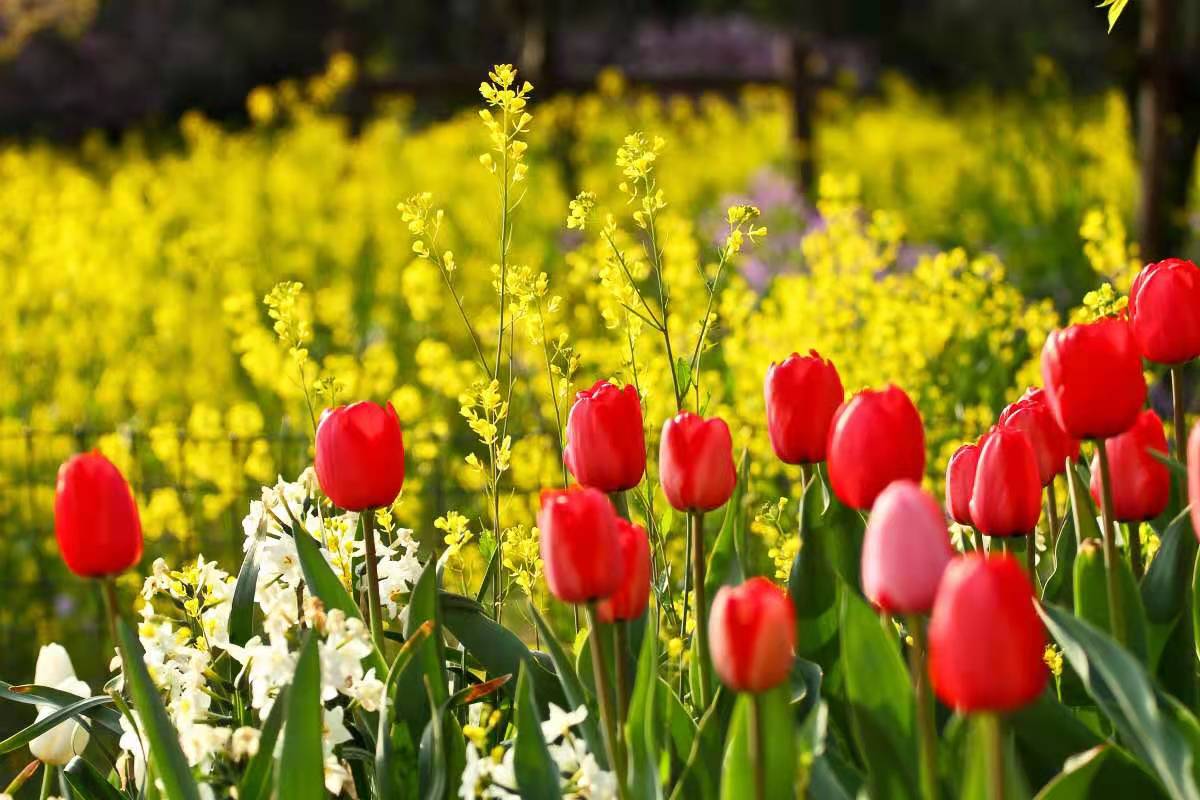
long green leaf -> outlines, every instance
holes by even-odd
[[[898,638],[884,630],[879,618],[861,599],[847,591],[842,593],[841,639],[852,725],[856,741],[865,759],[870,792],[873,797],[917,797],[919,793],[917,781],[913,693],[906,668],[898,647]]]
[[[85,715],[86,711],[98,705],[111,704],[111,698],[107,696],[97,696],[78,701],[71,705],[58,709],[4,740],[0,744],[0,753],[12,752],[26,745],[29,741],[67,721],[77,717]]]
[[[292,800],[321,800],[325,798],[322,743],[323,715],[321,699],[321,674],[315,634],[310,630],[305,637],[299,653],[296,669],[287,699],[286,720],[280,757],[275,781],[277,798]]]
[[[530,609],[534,622],[540,633],[541,639],[552,662],[564,697],[570,709],[576,709],[582,706],[589,706],[589,713],[580,726],[581,730],[589,749],[603,768],[609,768],[607,757],[596,721],[597,711],[594,703],[589,704],[590,696],[582,684],[571,660],[558,641],[553,631],[536,608],[531,604]]]
[[[1097,513],[1088,491],[1088,477],[1086,465],[1078,463],[1074,469],[1068,468],[1065,473],[1068,483],[1073,525],[1078,545],[1088,538],[1101,539],[1101,533],[1097,519]]]
[[[826,668],[831,667],[838,657],[838,640],[839,614],[837,577],[830,560],[826,540],[830,533],[826,527],[823,512],[828,501],[821,480],[817,478],[808,483],[800,502],[799,522],[801,546],[793,562],[788,580],[788,590],[796,612],[797,655],[814,661]]]
[[[376,779],[383,797],[403,797],[406,792],[398,759],[400,745],[393,730],[396,719],[396,693],[400,682],[400,678],[411,665],[419,646],[433,630],[434,621],[426,621],[408,638],[393,661],[386,678],[379,716],[375,755]]]
[[[1059,608],[1047,606],[1038,609],[1051,634],[1059,643],[1067,660],[1082,679],[1090,695],[1114,723],[1126,746],[1150,766],[1169,795],[1176,800],[1200,800],[1200,794],[1193,775],[1195,757],[1182,731],[1161,709],[1154,685],[1143,666],[1130,654],[1101,631]]]
[[[253,616],[255,605],[254,601],[259,570],[256,558],[257,546],[252,543],[244,558],[234,588],[228,622],[229,639],[234,645],[243,646],[251,638],[253,630]]]
[[[658,672],[658,637],[652,634],[644,636],[638,660],[635,680],[624,730],[629,756],[630,773],[629,780],[635,797],[653,800],[662,796],[662,788],[658,768],[662,743],[659,739],[661,719],[658,713],[660,706],[655,697],[659,685]]]
[[[272,783],[272,769],[275,763],[275,747],[282,725],[288,700],[289,685],[279,690],[260,732],[258,751],[249,759],[238,786],[238,800],[266,800],[269,796]]]
[[[436,560],[431,558],[413,587],[410,597],[404,634],[411,638],[419,627],[428,621],[433,623],[432,635],[419,644],[413,658],[413,668],[404,670],[398,677],[399,684],[395,694],[396,716],[408,725],[411,741],[422,742],[434,708],[446,701],[448,694],[448,684],[445,668],[443,641],[441,631],[441,618],[437,584]],[[426,677],[433,697],[432,707],[425,687]]]
[[[763,755],[764,797],[782,800],[794,797],[796,760],[794,719],[790,707],[790,692],[785,685],[757,695],[743,694],[738,697],[728,735],[722,768],[721,800],[739,800],[755,796],[755,779],[750,746],[751,704],[757,702],[759,709],[759,733]]]
[[[124,800],[124,795],[109,783],[105,779],[92,765],[79,756],[75,756],[68,762],[63,771],[63,775],[73,791],[80,797],[90,800]],[[44,769],[52,769],[47,764]]]
[[[117,619],[117,629],[125,680],[134,707],[138,712],[143,733],[148,742],[148,759],[162,785],[163,793],[168,800],[199,800],[199,791],[180,745],[178,734],[170,721],[157,688],[153,683],[145,665],[143,648],[138,638],[124,619]]]
[[[1192,530],[1190,512],[1186,509],[1172,520],[1160,539],[1160,546],[1141,583],[1141,593],[1148,620],[1153,623],[1172,623],[1184,608],[1188,593],[1191,570],[1196,557],[1197,541]]]
[[[1088,800],[1097,796],[1114,797],[1160,798],[1165,796],[1160,788],[1137,763],[1119,749],[1109,745],[1098,745],[1067,760],[1062,766],[1062,771],[1037,794],[1036,800]]]
[[[47,705],[61,708],[78,703],[86,698],[54,688],[34,684],[12,685],[0,680],[0,698],[27,705]],[[117,710],[106,705],[97,705],[86,710],[84,715],[119,736],[123,734],[120,722],[121,716]]]
[[[514,769],[520,796],[534,800],[562,800],[557,764],[552,759],[541,729],[541,721],[532,683],[524,667],[518,676],[515,715],[516,738],[514,746]]]

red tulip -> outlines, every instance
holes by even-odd
[[[578,392],[567,421],[564,460],[569,471],[580,484],[608,493],[631,489],[639,484],[646,468],[646,446],[641,404],[635,386],[627,384],[622,389],[606,381],[598,381],[590,390]]]
[[[977,444],[969,443],[959,447],[952,456],[947,464],[945,506],[947,514],[958,523],[965,525],[972,525],[970,513],[970,503],[979,456],[979,448]]]
[[[399,419],[390,402],[385,407],[365,401],[327,410],[323,413],[316,433],[315,470],[321,488],[334,504],[346,510],[357,511],[392,505],[403,486],[405,471],[403,438]]]
[[[683,410],[664,424],[660,444],[660,482],[668,501],[675,509],[683,511],[707,511],[723,506],[732,495],[736,480],[736,469],[733,461],[731,435],[726,423],[720,418],[706,419]]]
[[[795,638],[795,612],[792,602],[780,588],[764,577],[753,577],[736,587],[724,586],[716,593],[708,624],[709,646],[715,670],[724,684],[735,691],[760,693],[787,681],[792,667]]]
[[[542,491],[538,521],[540,532],[540,550],[546,580],[551,593],[561,601],[569,603],[583,603],[607,598],[617,591],[623,578],[622,561],[617,531],[617,515],[607,496],[596,489],[575,487],[570,489]]]
[[[1200,539],[1200,421],[1193,428],[1188,441],[1187,465],[1188,469],[1188,492],[1194,533]]]
[[[1079,459],[1079,441],[1070,437],[1060,426],[1050,407],[1043,390],[1030,388],[1019,400],[1006,407],[1000,414],[999,425],[1016,428],[1025,432],[1034,448],[1042,486],[1050,485],[1056,475],[1065,473],[1067,459]]]
[[[1047,682],[1048,672],[1043,659],[1046,642],[1045,632],[1035,610],[1033,588],[1022,566],[1009,555],[987,557],[979,553],[969,553],[955,560],[945,571],[933,608],[928,635],[929,672],[936,694],[949,706],[964,712],[1015,710],[1037,699]]]
[[[1138,417],[1134,426],[1121,435],[1105,440],[1105,445],[1109,459],[1112,480],[1113,518],[1121,522],[1138,522],[1152,519],[1163,513],[1170,499],[1170,474],[1168,468],[1152,455],[1150,451],[1157,451],[1164,455],[1168,452],[1167,440],[1162,422],[1152,410],[1144,410]],[[1101,472],[1098,456],[1092,460],[1090,491],[1097,504],[1101,503]]]
[[[1073,325],[1050,334],[1041,353],[1041,367],[1048,401],[1061,428],[1074,439],[1098,439],[1117,435],[1132,427],[1145,400],[1147,391],[1142,371],[1141,357],[1127,321],[1115,318],[1103,318],[1089,324]]]
[[[97,451],[72,457],[59,468],[55,501],[55,533],[63,560],[72,572],[83,577],[98,577],[118,574],[137,564],[142,554],[143,540],[139,514],[130,486],[115,465]]]
[[[861,577],[863,593],[879,609],[890,614],[926,613],[931,609],[942,574],[954,555],[943,514],[935,500],[914,482],[902,480],[891,483],[879,496],[872,509],[866,529],[861,558]]]
[[[597,615],[601,622],[626,621],[640,618],[647,608],[650,591],[651,553],[646,531],[640,526],[617,516],[616,522],[618,543],[620,552],[622,580],[614,594],[597,604]]]
[[[1200,356],[1200,268],[1190,261],[1174,258],[1147,265],[1137,276],[1130,289],[1129,302],[1130,326],[1142,354],[1150,361],[1171,365],[1187,362]]]
[[[780,364],[772,364],[767,372],[764,388],[769,436],[775,453],[779,459],[788,464],[809,464],[825,460],[829,429],[834,415],[844,399],[844,390],[837,371],[832,362],[821,358],[815,349],[805,358],[794,353]]]
[[[1024,536],[1034,531],[1041,514],[1041,487],[1036,456],[1026,434],[1014,428],[995,427],[981,439],[979,459],[970,504],[971,520],[981,533],[991,536]]]
[[[870,508],[881,491],[893,481],[904,479],[920,482],[925,466],[924,433],[920,414],[907,395],[893,384],[881,391],[864,390],[842,405],[837,411],[830,429],[827,452],[829,476],[833,490],[840,500],[850,506],[862,510]]]

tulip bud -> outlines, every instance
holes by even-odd
[[[1188,441],[1187,454],[1188,480],[1188,492],[1194,533],[1200,539],[1200,421],[1193,428]]]
[[[316,433],[315,468],[320,487],[334,504],[349,511],[361,511],[392,505],[401,490],[405,478],[404,446],[399,418],[390,402],[385,407],[371,402],[364,401],[327,410],[323,413]]]
[[[1147,390],[1142,371],[1141,357],[1127,321],[1115,318],[1103,318],[1089,324],[1077,324],[1051,333],[1042,349],[1041,366],[1047,399],[1061,428],[1071,437],[1077,439],[1098,439],[1118,435],[1132,426],[1145,401]]]
[[[724,585],[716,594],[708,624],[709,646],[715,670],[723,683],[734,691],[759,693],[771,689],[787,680],[792,667],[795,638],[795,612],[791,601],[781,589],[764,577],[753,577],[736,587]]]
[[[931,609],[942,574],[954,555],[943,514],[934,499],[912,481],[894,481],[878,497],[872,509],[864,537],[861,559],[861,576],[863,593],[879,610],[890,614],[926,613]]]
[[[989,536],[1024,536],[1033,532],[1041,515],[1041,487],[1036,456],[1026,434],[1014,428],[995,427],[981,439],[979,459],[970,504],[971,518],[979,531]]]
[[[622,562],[617,533],[616,513],[607,496],[595,489],[577,487],[563,490],[546,490],[542,492],[538,523],[540,531],[540,549],[546,581],[552,594],[561,601],[569,603],[585,603],[609,597],[618,589],[622,580]]]
[[[72,572],[83,577],[98,577],[118,574],[137,564],[142,554],[143,540],[139,515],[131,489],[119,469],[97,451],[74,456],[62,465],[58,473],[55,503],[55,533],[63,560]]]
[[[90,737],[88,730],[73,719],[63,722],[29,741],[29,747],[33,756],[48,765],[63,766],[87,747]],[[82,699],[90,696],[90,689],[86,683],[77,679],[69,656],[64,648],[55,642],[40,648],[35,670],[35,684],[52,688],[75,695]],[[37,704],[37,722],[60,710],[56,706],[48,704]]]
[[[1158,416],[1152,410],[1143,410],[1130,430],[1103,442],[1109,456],[1113,505],[1111,512],[1114,519],[1121,522],[1138,522],[1152,519],[1163,513],[1170,500],[1170,474],[1168,468],[1154,457],[1151,450],[1167,455],[1168,447],[1164,427]],[[1101,504],[1102,491],[1099,457],[1093,459],[1091,470],[1090,492],[1097,505]]]
[[[970,502],[979,456],[979,448],[977,444],[969,443],[959,447],[952,456],[947,465],[945,506],[947,514],[955,521],[963,525],[972,525],[970,513]]]
[[[893,384],[881,391],[864,390],[842,405],[837,411],[830,429],[827,453],[829,476],[832,489],[840,500],[851,507],[862,510],[869,509],[881,491],[892,481],[906,479],[918,482],[922,479],[925,466],[924,433],[920,414],[907,395]]]
[[[1045,687],[1049,675],[1043,659],[1046,642],[1045,632],[1035,610],[1033,586],[1018,561],[1006,555],[988,557],[978,553],[969,553],[951,563],[945,572],[934,603],[928,636],[930,678],[939,699],[960,712],[999,712],[1015,710],[1035,700]]]
[[[616,591],[597,605],[597,616],[601,622],[625,621],[639,619],[647,608],[650,591],[651,554],[647,534],[643,528],[618,516],[616,520],[617,536],[620,555],[622,580]]]
[[[844,399],[844,390],[837,371],[832,362],[821,358],[815,349],[805,358],[794,353],[778,365],[772,363],[767,372],[764,388],[769,436],[775,453],[780,460],[789,464],[810,464],[825,460],[830,426],[834,415]]]
[[[1142,355],[1150,361],[1171,365],[1184,363],[1200,356],[1200,269],[1193,262],[1174,258],[1147,265],[1141,270],[1131,285],[1129,296],[1130,325]]]
[[[732,455],[732,440],[727,424],[720,418],[705,419],[689,412],[683,411],[664,423],[660,445],[660,483],[669,503],[676,509],[682,511],[709,511],[724,505],[732,495],[736,481],[736,470]]]
[[[1079,455],[1079,441],[1071,438],[1059,425],[1047,401],[1043,390],[1031,388],[1016,402],[1008,406],[1001,412],[998,422],[1000,426],[1016,428],[1026,433],[1037,457],[1040,480],[1043,487],[1049,485],[1056,475],[1065,473],[1067,459],[1077,459]]]
[[[568,470],[580,484],[610,493],[632,489],[641,481],[646,465],[645,435],[640,400],[635,387],[629,383],[622,389],[606,381],[598,381],[590,390],[578,392],[567,421],[564,460]]]

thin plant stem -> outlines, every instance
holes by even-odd
[[[366,564],[367,570],[367,585],[369,622],[373,640],[380,653],[384,652],[386,640],[384,634],[378,579],[374,529],[374,509],[368,509],[362,512]]]
[[[692,581],[695,604],[695,632],[697,644],[697,662],[694,666],[699,670],[699,694],[697,707],[701,712],[708,707],[710,697],[711,671],[711,663],[709,659],[706,598],[705,593],[705,554],[702,511],[693,511],[691,560],[693,577]]]
[[[1047,523],[1049,527],[1050,534],[1048,538],[1049,548],[1049,552],[1056,552],[1061,522],[1058,514],[1055,482],[1053,478],[1046,488]]]
[[[619,620],[614,623],[615,633],[615,660],[617,703],[617,726],[623,727],[628,717],[629,689],[628,662],[628,621]]]
[[[119,643],[117,635],[117,621],[120,615],[115,586],[115,579],[112,575],[103,577],[100,581],[110,637],[113,647],[119,649]]]
[[[1036,567],[1036,530],[1030,532],[1027,536],[1026,548],[1027,564],[1030,582],[1037,590],[1038,584],[1038,579]]]
[[[937,733],[934,715],[934,705],[926,666],[927,646],[924,620],[914,613],[905,620],[913,642],[908,649],[909,668],[915,697],[919,735],[918,741],[923,795],[926,800],[937,800],[938,795],[937,772]]]
[[[993,713],[982,713],[978,717],[981,730],[983,735],[987,770],[988,800],[1005,800],[1004,748],[1001,721],[998,715]]]
[[[43,763],[43,775],[40,792],[39,796],[41,800],[48,800],[53,789],[55,769],[49,764]]]
[[[1186,418],[1186,408],[1183,398],[1183,365],[1176,365],[1170,368],[1171,376],[1173,416],[1173,429],[1175,443],[1176,457],[1181,463],[1186,463],[1186,441],[1187,437]]]
[[[625,778],[625,770],[618,739],[612,704],[612,698],[607,661],[598,617],[594,603],[588,603],[586,607],[587,618],[590,629],[593,674],[604,735],[606,751],[610,767],[614,770],[620,792],[624,796]]]
[[[754,800],[766,800],[765,760],[765,753],[761,714],[761,699],[760,694],[750,694],[750,700],[748,712],[748,742],[754,782]]]
[[[682,596],[682,612],[680,616],[679,639],[686,644],[688,636],[687,628],[690,605],[688,601],[693,573],[691,566],[692,561],[691,555],[693,540],[692,528],[694,524],[694,518],[690,514],[686,518],[686,528]],[[679,693],[682,698],[685,684],[685,676],[682,667],[682,655],[679,677]]]
[[[1127,640],[1124,608],[1120,601],[1117,567],[1119,557],[1115,539],[1115,528],[1112,516],[1112,482],[1108,456],[1104,439],[1097,439],[1096,446],[1101,473],[1102,495],[1102,505],[1101,512],[1106,573],[1107,595],[1110,622],[1114,639],[1123,646]]]

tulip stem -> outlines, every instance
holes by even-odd
[[[765,785],[765,752],[762,727],[760,694],[754,693],[750,695],[750,701],[748,709],[748,741],[754,781],[754,800],[765,800],[766,796]]]
[[[376,551],[375,546],[374,523],[375,516],[374,509],[368,509],[362,512],[365,550],[365,558],[367,570],[367,585],[369,620],[372,637],[376,646],[380,653],[384,653],[386,641],[384,634],[378,579]]]
[[[613,626],[615,630],[615,662],[617,697],[617,725],[623,727],[627,719],[629,698],[628,665],[628,622],[624,620],[616,620]]]
[[[696,510],[692,512],[692,553],[693,593],[695,601],[694,627],[697,644],[697,662],[694,666],[699,670],[699,691],[696,700],[698,709],[701,713],[708,708],[711,678],[708,642],[706,597],[705,596],[705,554],[703,524],[704,512]]]
[[[604,734],[606,752],[610,768],[615,772],[620,793],[624,797],[625,787],[625,770],[617,736],[617,731],[613,716],[612,697],[603,637],[601,633],[600,624],[594,603],[588,603],[586,607],[587,619],[590,630],[593,673],[595,687]]]
[[[43,776],[40,793],[40,800],[46,800],[50,797],[54,782],[54,768],[49,764],[43,762]]]
[[[1173,432],[1175,441],[1176,459],[1182,463],[1186,464],[1186,408],[1183,398],[1183,365],[1176,365],[1170,368],[1172,389],[1173,425]]]
[[[1046,487],[1046,497],[1047,519],[1050,534],[1047,539],[1049,546],[1049,552],[1056,553],[1057,548],[1057,542],[1061,523],[1058,514],[1056,492],[1054,478]]]
[[[1004,749],[1001,721],[998,715],[994,713],[980,713],[978,717],[978,721],[984,741],[988,780],[988,800],[1005,800]]]
[[[924,621],[920,615],[910,614],[905,621],[913,641],[908,650],[909,665],[916,703],[922,787],[925,800],[937,800],[938,795],[937,772],[937,735],[933,701],[926,666],[926,656],[927,648]]]
[[[1109,460],[1104,439],[1097,439],[1096,445],[1101,474],[1102,494],[1102,505],[1101,512],[1106,573],[1107,595],[1110,622],[1114,639],[1123,646],[1126,642],[1126,630],[1124,609],[1119,590],[1117,568],[1119,556],[1116,549],[1115,532],[1112,516],[1112,487]]]
[[[115,579],[112,575],[101,577],[100,582],[105,608],[111,642],[114,648],[119,648],[117,633],[117,620],[119,616],[119,608],[116,595],[115,584]]]
[[[628,499],[625,491],[616,491],[609,494],[611,501],[618,515],[627,520],[631,521]]]

